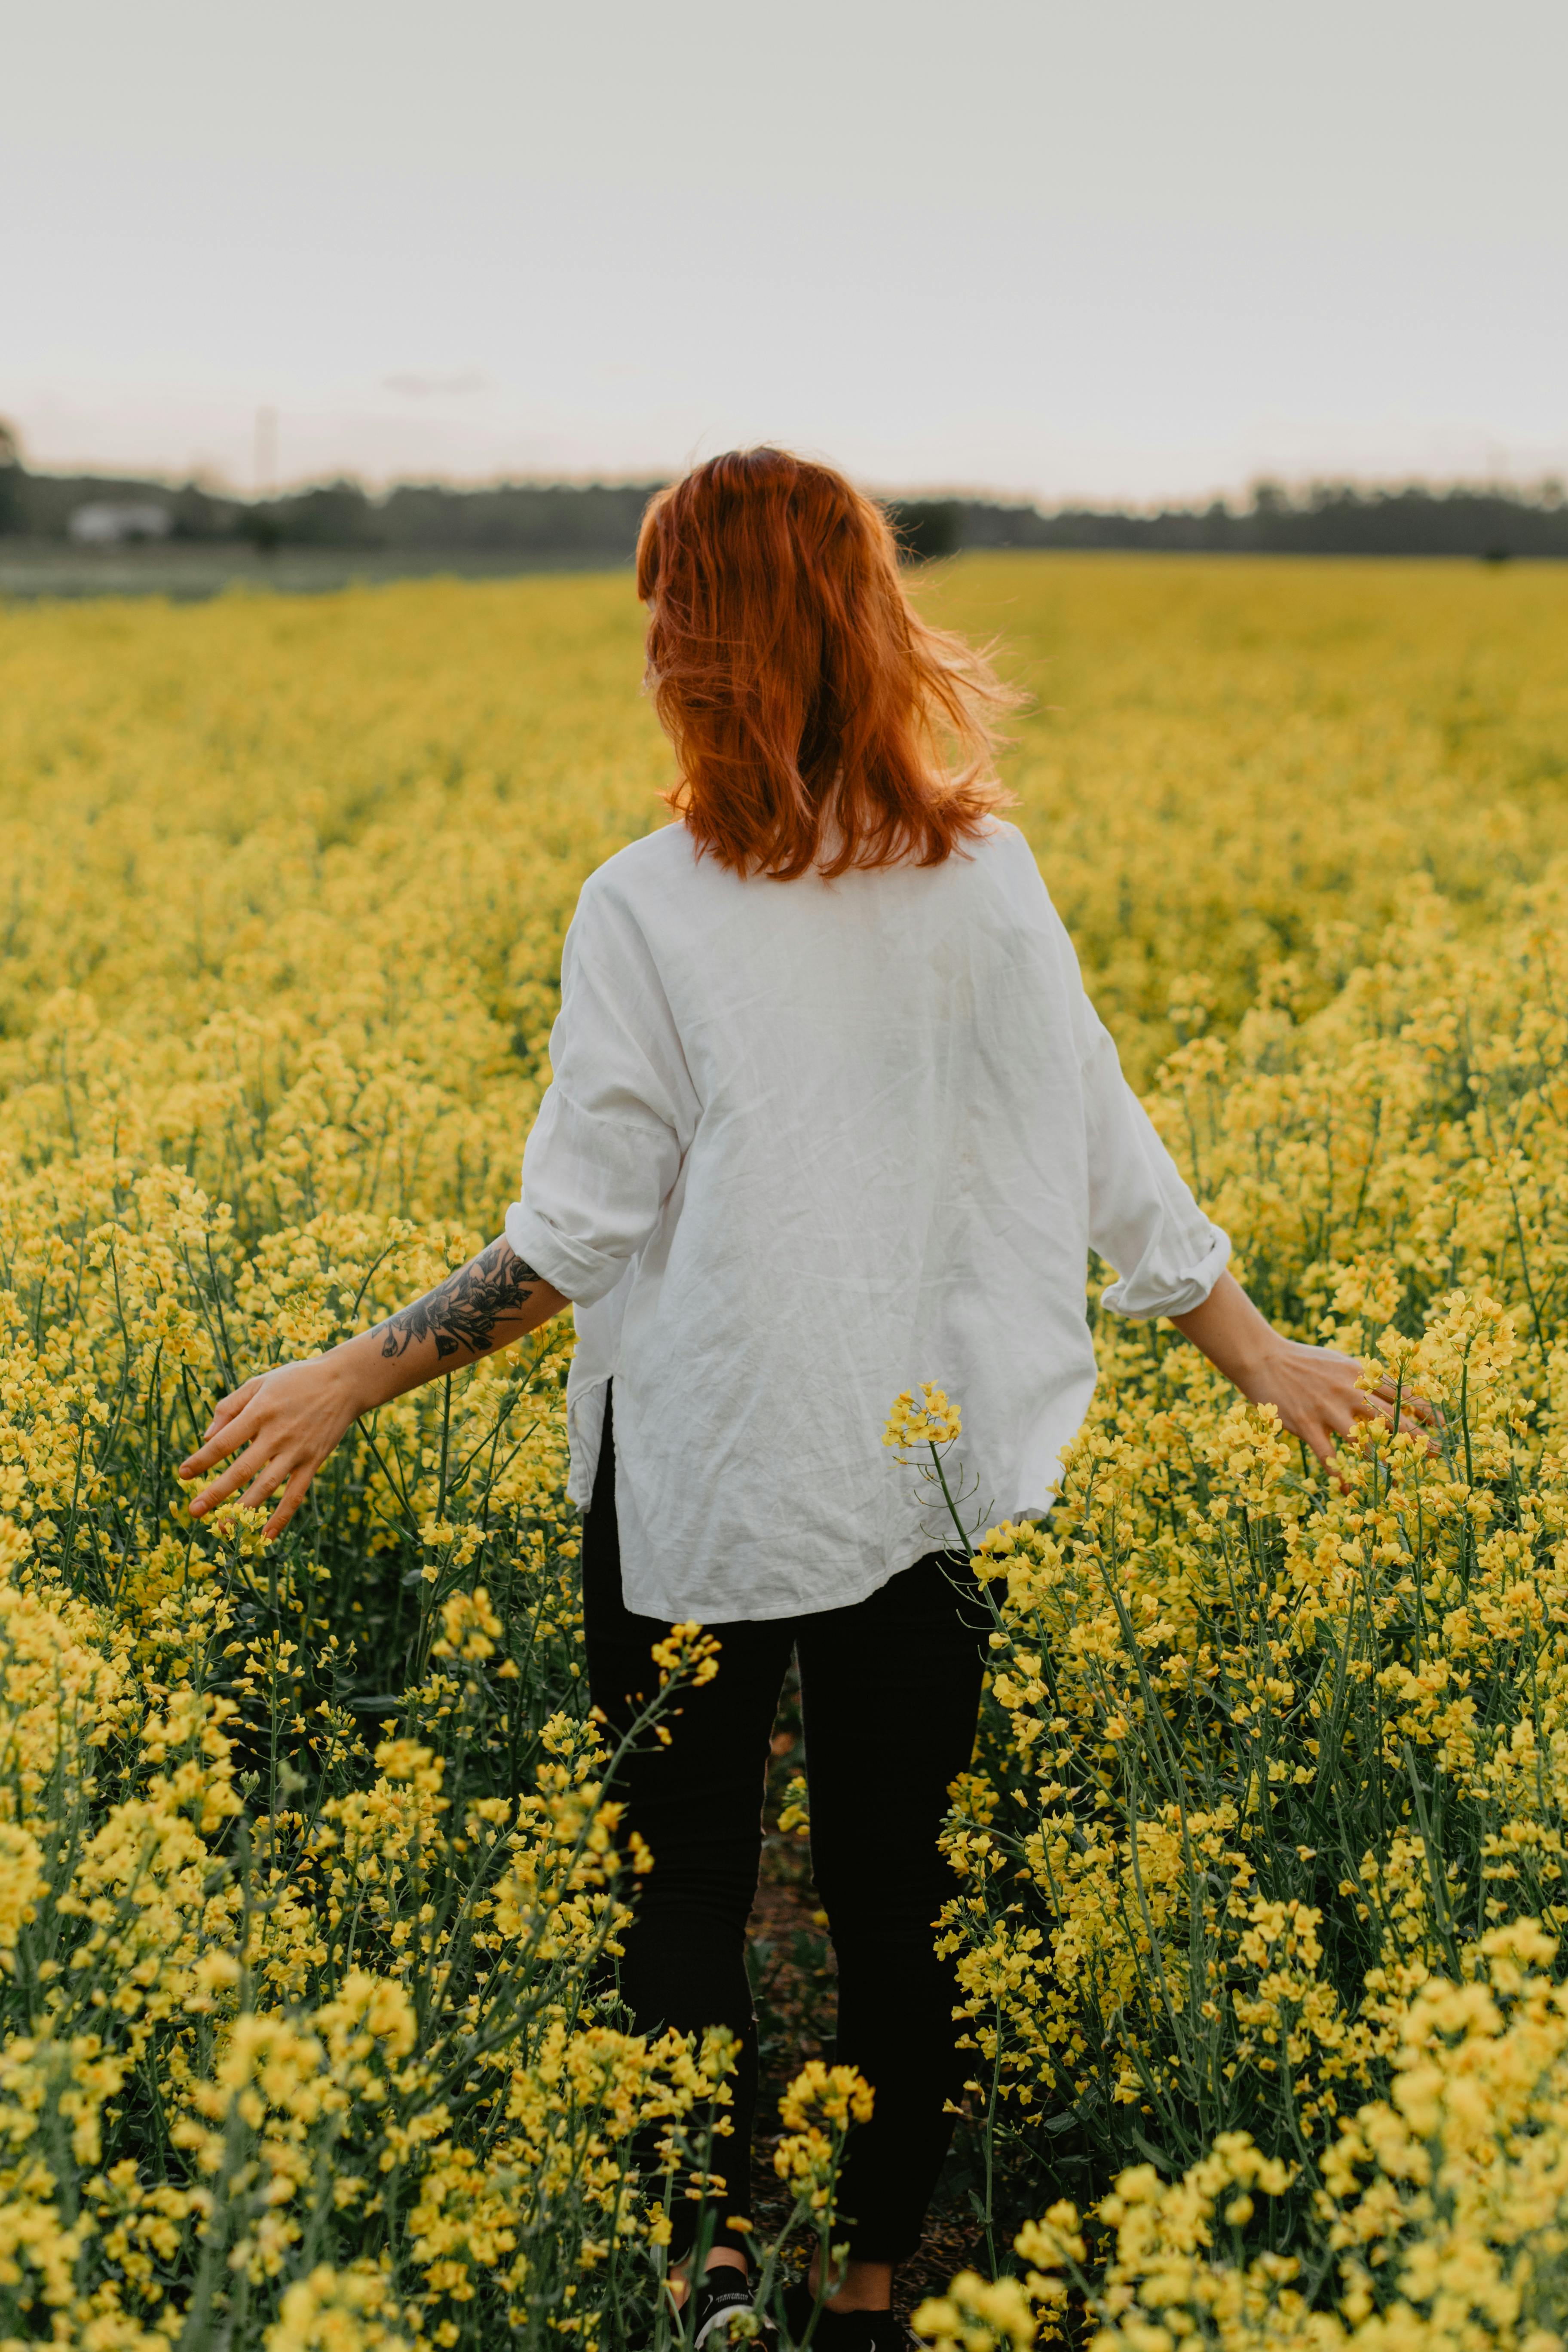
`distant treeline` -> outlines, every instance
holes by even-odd
[[[475,489],[406,484],[374,498],[352,482],[341,481],[249,502],[201,485],[31,472],[22,464],[14,437],[0,425],[0,532],[47,542],[66,540],[84,509],[118,509],[143,518],[126,530],[190,542],[247,542],[263,551],[289,547],[417,552],[477,552],[597,564],[629,562],[651,484],[508,483]],[[931,559],[968,549],[1108,549],[1380,555],[1568,557],[1568,502],[1560,483],[1531,488],[1316,485],[1300,493],[1267,481],[1255,486],[1247,501],[1143,512],[1083,508],[1044,511],[1036,505],[956,498],[889,499],[887,508],[910,556]]]
[[[269,499],[244,501],[192,482],[182,487],[109,477],[38,474],[0,462],[0,532],[56,542],[71,537],[72,520],[86,509],[162,509],[166,520],[155,535],[186,542],[248,542],[264,551],[288,547],[398,551],[481,551],[554,558],[580,555],[585,563],[629,562],[641,516],[654,485],[509,484],[472,490],[405,484],[375,499],[353,482],[338,482]]]
[[[1174,508],[1146,513],[1082,508],[1043,511],[1037,507],[959,499],[891,501],[895,520],[912,552],[929,558],[969,549],[1047,548],[1402,556],[1437,555],[1503,560],[1511,556],[1568,558],[1568,504],[1560,485],[1549,482],[1534,488],[1400,486],[1382,488],[1324,482],[1297,495],[1271,482],[1256,485],[1246,505],[1215,501],[1202,509]]]

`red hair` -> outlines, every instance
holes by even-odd
[[[975,835],[1004,796],[992,773],[996,714],[1015,700],[983,656],[956,635],[930,627],[912,608],[899,575],[896,542],[884,512],[833,469],[763,446],[715,457],[651,500],[639,531],[637,593],[650,608],[647,654],[656,708],[679,759],[681,781],[665,797],[701,845],[727,867],[784,879],[910,862],[934,866]]]

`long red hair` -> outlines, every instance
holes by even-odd
[[[835,470],[768,446],[714,457],[651,500],[638,535],[637,593],[649,608],[648,671],[658,714],[677,752],[680,781],[666,797],[701,845],[729,868],[789,880],[816,866],[826,877],[903,861],[936,865],[978,832],[1004,796],[993,775],[996,719],[1015,698],[975,648],[922,621],[904,592],[893,535],[884,512]]]

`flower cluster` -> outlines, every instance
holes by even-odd
[[[883,1439],[884,1446],[902,1452],[914,1447],[945,1445],[957,1438],[962,1433],[961,1412],[942,1390],[929,1383],[923,1384],[918,1404],[911,1391],[900,1392],[890,1410]]]
[[[1149,2352],[1201,2342],[1232,2352],[1478,2352],[1482,2346],[1552,2352],[1568,2312],[1568,1990],[1540,1971],[1558,1956],[1553,1940],[1525,1922],[1489,1933],[1467,1982],[1430,1979],[1410,1999],[1391,2058],[1391,2095],[1344,2120],[1326,2158],[1313,2210],[1315,2228],[1249,2252],[1245,2239],[1290,2189],[1297,2169],[1262,2153],[1245,2132],[1224,2134],[1174,2181],[1147,2163],[1124,2170],[1089,2218],[1105,2250],[1091,2262],[1083,2216],[1061,2200],[1015,2240],[1024,2273],[991,2284],[966,2273],[915,2315],[941,2352],[1024,2352],[1040,2336],[1058,2337],[1070,2294],[1097,2317],[1096,2352]]]

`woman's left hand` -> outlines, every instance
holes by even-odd
[[[1400,1426],[1440,1426],[1441,1415],[1426,1399],[1408,1391],[1401,1396],[1393,1382],[1385,1380],[1370,1390],[1362,1388],[1363,1362],[1333,1349],[1289,1340],[1278,1333],[1227,1270],[1201,1306],[1170,1319],[1253,1402],[1275,1406],[1283,1425],[1329,1465],[1333,1461],[1338,1440],[1350,1437],[1360,1423],[1383,1418]],[[1438,1453],[1436,1440],[1428,1438],[1429,1451]]]
[[[1302,1441],[1322,1462],[1332,1463],[1338,1439],[1352,1437],[1359,1423],[1382,1418],[1402,1429],[1418,1426],[1430,1430],[1440,1418],[1427,1399],[1408,1391],[1401,1394],[1394,1382],[1385,1379],[1369,1391],[1360,1385],[1364,1370],[1360,1360],[1330,1348],[1297,1342],[1271,1334],[1273,1345],[1237,1384],[1252,1402],[1274,1405],[1285,1428]],[[1430,1452],[1439,1451],[1435,1439],[1427,1438]]]

